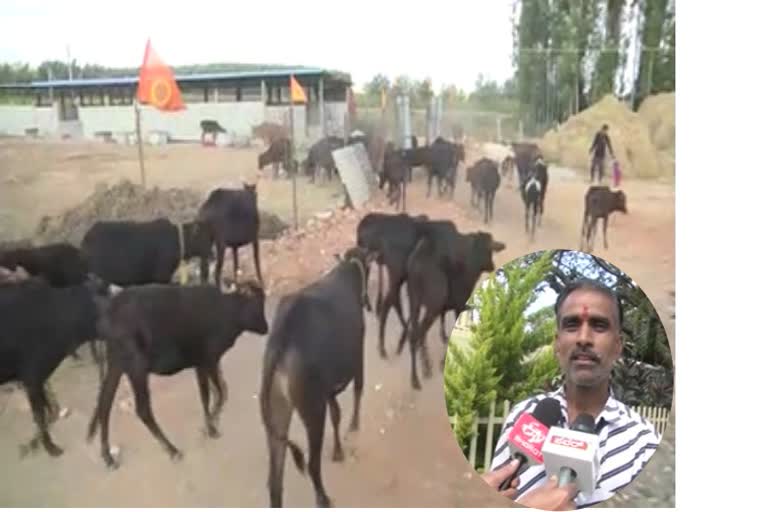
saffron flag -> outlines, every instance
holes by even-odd
[[[149,40],[147,40],[143,62],[139,72],[139,82],[137,92],[137,100],[142,104],[149,104],[162,111],[178,111],[186,108],[172,70],[160,58],[152,48]]]
[[[307,99],[304,90],[292,74],[290,77],[290,94],[292,102],[301,103],[306,103]]]

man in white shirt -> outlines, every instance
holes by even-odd
[[[660,437],[651,423],[614,397],[610,384],[611,369],[622,353],[621,329],[622,313],[620,302],[612,290],[598,282],[585,280],[570,283],[560,294],[555,304],[557,328],[554,350],[564,377],[564,385],[554,392],[538,395],[516,404],[508,415],[497,443],[490,471],[483,478],[496,488],[508,476],[514,474],[517,463],[512,461],[506,435],[522,413],[533,411],[537,403],[546,397],[552,397],[560,402],[563,417],[570,425],[579,414],[586,413],[595,418],[596,433],[599,437],[599,452],[600,471],[596,489],[592,494],[577,493],[572,485],[561,489],[547,479],[543,464],[524,466],[507,491],[502,493],[527,506],[552,510],[566,510],[594,505],[609,498],[637,477],[658,446]]]

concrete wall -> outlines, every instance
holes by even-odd
[[[226,103],[189,103],[186,110],[178,112],[162,112],[150,107],[140,106],[143,134],[156,130],[170,132],[172,139],[189,140],[200,140],[200,121],[204,119],[216,119],[227,131],[240,135],[250,135],[252,126],[260,123],[264,118],[264,104],[260,102],[230,102]],[[83,107],[79,109],[79,117],[82,123],[85,136],[91,138],[97,131],[130,132],[135,131],[135,119],[133,106],[106,106],[104,107]]]
[[[260,101],[248,102],[194,103],[187,104],[187,109],[180,112],[162,112],[150,107],[140,106],[143,136],[154,130],[169,132],[174,140],[199,140],[201,134],[199,124],[202,119],[215,119],[228,131],[240,135],[251,136],[251,127],[266,120],[282,124],[288,122],[289,106],[266,106]],[[12,135],[23,135],[26,128],[37,128],[42,135],[58,136],[59,124],[56,107],[10,106],[0,106],[0,132]],[[109,131],[114,133],[135,131],[134,106],[92,106],[79,108],[78,113],[83,135],[88,138],[94,138],[94,132]],[[306,105],[295,105],[294,110],[294,129],[297,139],[315,141],[320,137],[319,115],[315,117],[317,123],[311,122],[307,125]],[[325,107],[327,134],[343,136],[343,125],[346,102],[328,102]]]
[[[55,109],[51,107],[38,108],[33,106],[0,106],[0,132],[9,135],[24,135],[25,129],[32,128],[37,128],[41,135],[51,135],[55,133],[57,128],[57,118]]]

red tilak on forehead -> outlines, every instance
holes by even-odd
[[[585,305],[582,306],[582,310],[581,317],[583,321],[586,321],[588,318],[589,314],[588,307]]]

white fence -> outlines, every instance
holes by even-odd
[[[478,461],[483,463],[479,465],[482,472],[490,467],[495,446],[494,426],[503,425],[509,413],[511,405],[509,401],[504,401],[499,416],[496,415],[496,404],[491,402],[489,416],[483,417],[476,417],[473,422],[471,439],[468,456],[468,460],[472,462],[474,467],[478,467]],[[669,421],[670,410],[665,408],[641,406],[632,409],[652,423],[658,432],[662,437]],[[478,441],[481,437],[480,430],[481,425],[485,427],[482,435],[485,439],[484,447],[481,459],[478,459]],[[457,420],[457,416],[452,416],[450,421],[452,428]]]

